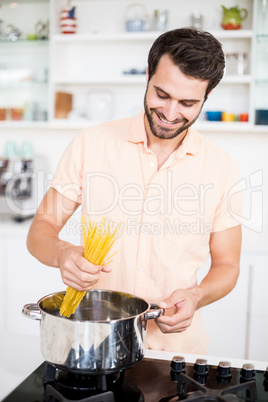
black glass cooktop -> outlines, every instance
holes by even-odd
[[[77,398],[73,392],[64,389],[65,397],[60,396],[57,390],[46,395],[45,388],[52,390],[57,387],[51,379],[47,380],[47,368],[48,364],[44,362],[1,402],[61,402],[65,401],[120,402],[171,402],[183,400],[190,401],[197,401],[268,402],[268,373],[256,370],[249,364],[242,368],[233,368],[226,362],[222,362],[217,366],[207,365],[205,360],[197,359],[196,364],[181,363],[183,358],[175,356],[172,362],[163,360],[144,358],[133,367],[123,372],[123,377],[118,381],[122,383],[123,391],[108,389],[96,395],[88,396],[82,394]],[[87,380],[83,375],[79,380],[73,384],[74,376],[66,374],[58,376],[64,378],[62,385],[71,385],[84,391]],[[114,382],[113,378],[108,381]]]

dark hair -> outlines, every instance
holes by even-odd
[[[225,59],[221,43],[212,35],[208,32],[189,27],[171,30],[160,35],[153,44],[149,52],[148,59],[148,81],[156,71],[159,62],[162,56],[167,54],[171,58],[175,65],[179,67],[182,72],[187,76],[203,80],[209,82],[205,96],[205,100],[209,92],[219,83],[223,76],[225,64]]]

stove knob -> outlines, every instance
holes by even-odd
[[[208,377],[208,369],[207,360],[203,359],[197,359],[194,365],[194,369],[193,378],[202,385],[205,385]]]
[[[250,363],[247,363],[243,364],[241,372],[241,380],[244,381],[250,381],[255,379],[255,374],[254,365]]]
[[[174,356],[171,362],[171,369],[170,374],[172,382],[173,381],[178,381],[178,377],[181,372],[185,373],[185,361],[184,357],[180,356]]]
[[[184,357],[180,356],[174,356],[171,362],[171,366],[174,371],[180,372],[184,371],[185,367],[185,361]]]
[[[220,361],[217,367],[217,379],[219,382],[226,381],[224,380],[230,381],[230,380],[232,376],[231,367],[231,363],[228,361]]]
[[[208,373],[208,369],[207,360],[203,359],[196,359],[196,361],[194,365],[194,373],[199,376],[206,376]]]

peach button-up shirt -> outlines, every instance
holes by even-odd
[[[81,131],[66,149],[60,161],[51,185],[65,196],[81,204],[86,220],[100,221],[103,216],[115,222],[122,222],[122,232],[112,252],[118,251],[111,264],[112,273],[101,273],[101,277],[96,287],[100,289],[117,290],[133,294],[144,299],[149,303],[157,303],[166,298],[176,289],[194,287],[197,283],[197,270],[203,267],[209,257],[209,240],[211,232],[224,230],[239,224],[237,217],[241,216],[241,203],[239,193],[235,189],[240,180],[237,166],[233,159],[222,150],[205,139],[191,127],[179,148],[173,152],[163,166],[158,171],[156,155],[147,147],[147,139],[144,124],[144,111],[136,117],[123,119],[106,123]],[[162,334],[152,319],[148,321],[146,340],[147,348],[189,353],[206,354],[208,345],[208,338],[201,320],[201,311],[197,310],[190,327],[182,333]]]

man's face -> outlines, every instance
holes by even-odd
[[[164,55],[160,60],[156,71],[148,83],[144,99],[145,115],[149,124],[150,130],[154,136],[163,139],[170,139],[174,138],[189,128],[197,119],[201,111],[205,98],[208,82],[186,76],[181,71],[172,61],[169,56]]]

